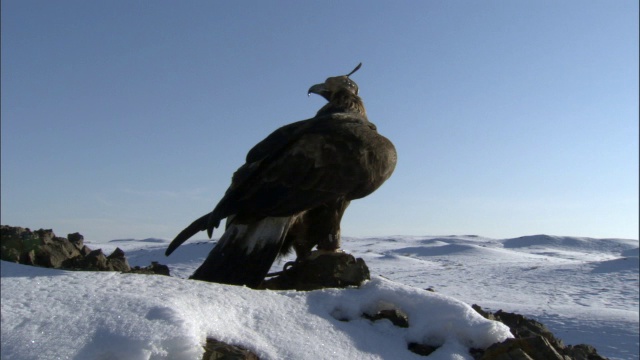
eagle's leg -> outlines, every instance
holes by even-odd
[[[320,252],[337,252],[340,248],[341,244],[340,227],[341,220],[344,213],[350,202],[343,199],[339,199],[333,203],[328,204],[323,209],[322,215],[326,220],[320,223],[323,225],[313,230],[316,230],[314,235],[317,237],[318,241],[317,247]]]
[[[281,255],[287,255],[292,249],[295,250],[296,256],[296,261],[307,258],[317,244],[309,235],[311,230],[309,228],[312,221],[308,219],[308,211],[299,214],[294,219],[293,225],[290,228],[286,236],[284,244],[281,250]]]
[[[313,248],[317,246],[318,250],[323,253],[336,252],[340,249],[340,224],[342,216],[350,201],[339,199],[332,202],[326,203],[298,215],[293,225],[288,232],[284,248],[287,252],[292,246],[295,251],[297,256],[297,260],[303,260],[308,258],[312,253]]]
[[[333,252],[337,251],[340,247],[341,243],[340,233],[340,229],[339,229],[325,236],[320,238],[318,245],[318,250],[321,251]]]

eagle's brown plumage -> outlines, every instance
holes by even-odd
[[[225,232],[205,261],[191,277],[195,279],[256,287],[264,278],[276,257],[294,247],[299,258],[308,255],[315,245],[322,250],[334,251],[340,247],[340,220],[351,200],[362,198],[373,192],[389,178],[396,165],[396,152],[392,143],[377,132],[375,125],[368,121],[364,105],[358,94],[358,87],[349,77],[350,75],[330,77],[323,83],[312,86],[308,91],[322,96],[329,101],[313,118],[293,123],[279,128],[251,149],[247,155],[246,162],[234,173],[231,185],[212,212],[198,219],[176,236],[166,251],[167,255],[198,231],[208,230],[209,237],[222,219],[228,218]]]

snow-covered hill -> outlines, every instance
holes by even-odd
[[[184,245],[168,258],[162,255],[168,242],[160,239],[120,240],[104,244],[87,243],[93,249],[102,248],[107,254],[117,247],[124,249],[131,265],[147,266],[152,260],[168,264],[174,277],[110,273],[72,272],[36,268],[2,262],[2,358],[21,359],[43,358],[100,359],[194,359],[200,357],[205,336],[248,347],[265,359],[296,358],[322,359],[421,358],[407,350],[407,342],[415,341],[443,345],[429,359],[465,358],[468,346],[481,347],[509,336],[503,325],[480,318],[467,304],[476,303],[487,309],[515,312],[534,318],[546,325],[567,344],[587,343],[595,346],[600,354],[615,359],[638,359],[638,240],[577,238],[541,235],[499,240],[474,236],[347,238],[343,240],[344,250],[366,260],[374,279],[361,289],[316,291],[307,293],[280,291],[256,291],[245,288],[183,280],[203,261],[214,242],[193,241]],[[360,317],[361,312],[371,312],[382,306],[395,306],[407,313],[412,320],[409,329],[400,329],[385,321],[373,323]],[[283,265],[285,259],[274,265],[274,271]],[[352,320],[346,323],[336,319],[345,317]],[[436,293],[420,290],[431,287]]]

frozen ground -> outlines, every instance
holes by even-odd
[[[428,359],[465,359],[468,346],[480,347],[508,336],[502,325],[479,318],[467,305],[476,303],[486,309],[516,312],[536,319],[546,325],[567,344],[587,343],[595,346],[601,354],[612,359],[638,359],[639,334],[638,303],[639,299],[638,240],[577,238],[539,235],[510,239],[491,239],[474,236],[347,238],[342,243],[346,251],[366,260],[374,279],[362,289],[317,291],[308,293],[256,291],[245,288],[183,280],[202,262],[214,242],[192,241],[182,246],[168,259],[163,254],[168,241],[156,239],[114,241],[104,244],[87,244],[93,249],[102,248],[107,254],[118,246],[125,251],[131,265],[147,266],[152,260],[169,265],[175,278],[110,273],[70,272],[27,267],[2,262],[2,358],[21,359],[162,359],[196,359],[202,354],[201,345],[207,335],[248,347],[265,359],[296,358],[322,359],[422,358],[406,350],[406,342],[415,341],[443,346]],[[412,320],[410,329],[399,329],[386,322],[371,322],[359,318],[359,313],[390,305],[402,308]],[[351,318],[350,322],[336,321],[340,317]],[[281,267],[286,259],[274,265],[274,270]],[[436,293],[419,290],[432,287]]]

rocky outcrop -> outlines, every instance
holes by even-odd
[[[2,225],[0,229],[0,256],[2,260],[31,265],[60,269],[83,270],[112,271],[129,271],[130,267],[122,250],[116,249],[110,256],[105,256],[100,249],[92,250],[84,244],[84,237],[78,233],[69,234],[66,238],[56,236],[52,230],[41,229],[35,231],[25,228]]]
[[[116,249],[110,256],[105,256],[100,249],[93,251],[84,244],[84,237],[78,233],[69,234],[66,238],[56,236],[52,230],[41,229],[35,231],[25,228],[2,225],[0,229],[0,259],[23,264],[62,269],[110,271],[129,271],[130,267],[122,250]]]
[[[261,288],[265,289],[280,290],[292,290],[307,291],[325,288],[343,288],[351,286],[359,286],[365,281],[370,279],[370,272],[363,259],[355,258],[351,255],[343,252],[329,253],[324,253],[314,252],[305,260],[288,263],[285,265],[284,270],[276,274],[271,274],[276,276],[263,282]]]
[[[607,360],[599,355],[594,347],[582,344],[573,346],[565,346],[562,341],[554,336],[551,331],[541,323],[518,314],[505,312],[501,310],[493,313],[484,310],[479,306],[475,304],[471,306],[480,314],[488,319],[502,322],[509,327],[515,338],[507,340],[501,343],[494,344],[485,350],[475,350],[471,352],[475,359],[490,360],[524,360],[528,359],[539,360]]]
[[[379,320],[386,319],[390,321],[394,325],[398,327],[404,328],[408,328],[409,326],[408,316],[404,313],[398,309],[386,309],[378,311],[376,314],[371,315],[366,313],[362,314],[362,317],[374,322]]]
[[[131,273],[145,274],[154,275],[161,275],[170,276],[170,271],[168,266],[157,263],[159,262],[152,261],[151,265],[143,268],[136,266],[129,271]]]
[[[66,238],[56,236],[52,230],[41,229],[35,231],[25,228],[2,225],[0,229],[0,259],[7,261],[29,265],[60,269],[75,270],[107,271],[131,272],[161,274],[169,275],[168,269],[165,265],[153,264],[147,268],[132,269],[128,263],[124,253],[121,249],[117,248],[108,256],[103,253],[101,249],[92,250],[84,244],[84,237],[78,233],[69,234]]]
[[[204,345],[205,352],[203,356],[203,360],[259,360],[258,356],[247,350],[241,347],[224,343],[213,338],[207,338],[205,346]]]

